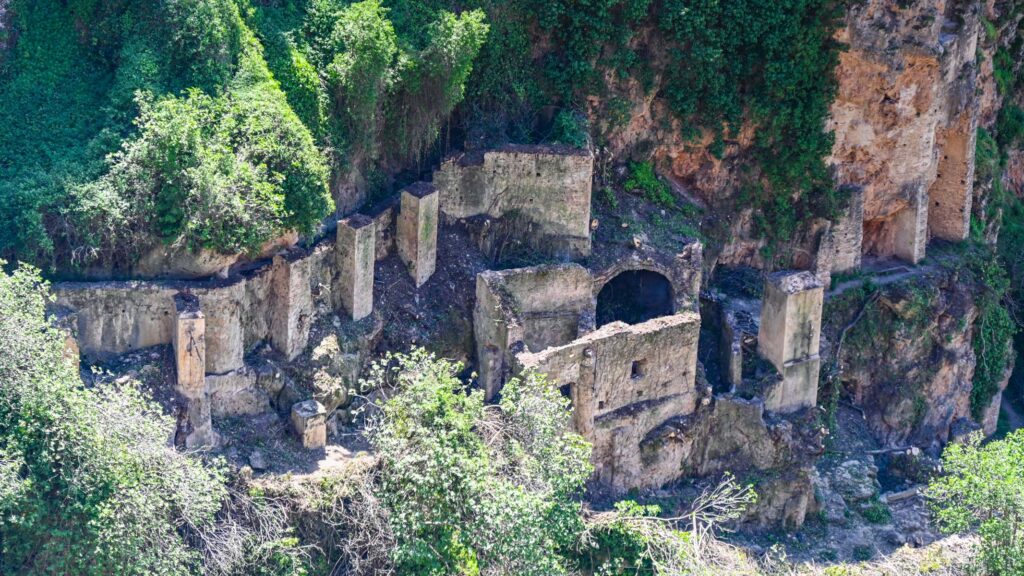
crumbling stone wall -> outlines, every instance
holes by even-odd
[[[831,126],[836,136],[831,158],[839,183],[864,186],[864,252],[916,262],[923,258],[929,234],[955,240],[966,237],[970,209],[973,166],[973,137],[979,107],[973,95],[977,79],[976,51],[979,22],[978,3],[922,0],[899,3],[882,0],[872,0],[851,7],[840,39],[851,46],[840,55],[838,94],[833,104]]]
[[[567,344],[536,352],[523,351],[515,356],[519,369],[532,369],[547,374],[560,386],[568,386],[574,409],[574,424],[578,432],[594,445],[592,459],[599,482],[620,489],[658,487],[679,477],[682,462],[667,455],[641,456],[641,445],[648,434],[669,419],[693,413],[700,401],[700,393],[695,386],[697,353],[700,319],[696,312],[685,311],[679,314],[657,318],[633,326],[616,321]]]
[[[593,300],[591,294],[593,281],[586,269],[576,263],[498,271],[487,271],[477,275],[476,302],[474,313],[474,326],[480,383],[486,392],[488,400],[494,398],[512,369],[511,361],[513,350],[520,348],[537,351],[570,342],[584,332],[594,329]]]
[[[545,254],[575,258],[590,254],[590,216],[593,157],[589,151],[557,146],[507,146],[500,149],[462,155],[448,160],[434,173],[433,182],[440,194],[440,210],[449,217],[463,219],[483,216],[489,219],[481,238],[482,248],[492,256],[506,236],[511,235],[515,240]]]

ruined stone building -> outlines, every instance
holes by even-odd
[[[197,279],[70,282],[55,284],[56,302],[85,358],[101,359],[158,345],[173,347],[181,445],[216,446],[218,419],[277,413],[287,418],[305,448],[322,448],[365,364],[381,349],[389,331],[404,335],[388,343],[435,345],[470,364],[488,401],[499,399],[505,382],[528,370],[543,372],[572,403],[574,428],[592,443],[596,482],[614,491],[655,488],[683,479],[732,472],[758,475],[761,499],[753,514],[758,521],[800,523],[814,504],[813,463],[823,448],[817,384],[832,342],[821,332],[826,291],[834,274],[858,270],[866,259],[895,257],[912,264],[924,259],[929,239],[961,240],[967,237],[972,205],[974,133],[987,104],[972,101],[980,72],[975,56],[979,17],[974,8],[956,3],[917,3],[900,11],[871,1],[851,8],[841,35],[851,48],[840,55],[838,94],[831,110],[835,142],[830,161],[848,202],[836,219],[809,222],[802,236],[792,239],[793,257],[777,271],[759,276],[757,295],[726,294],[703,276],[730,265],[777,269],[761,258],[762,241],[750,238],[751,212],[739,214],[718,246],[678,233],[666,243],[622,225],[626,240],[607,241],[609,224],[592,213],[597,151],[556,146],[510,146],[458,154],[443,161],[428,182],[413,183],[388,202],[342,218],[317,243],[274,246],[267,258]],[[727,187],[726,163],[743,153],[742,137],[720,158],[669,137],[659,140],[651,155],[670,181],[713,209],[720,190]],[[947,391],[957,409],[923,416],[930,434],[945,441],[954,419],[962,417],[970,370],[948,369],[929,386]],[[328,388],[299,386],[287,369],[292,362],[328,371],[344,385]],[[650,132],[639,128],[613,135],[607,146],[622,158],[636,144],[627,137]],[[969,335],[963,335],[949,364],[968,365]],[[850,382],[858,398],[872,396],[873,374]],[[631,118],[650,122],[655,113],[638,100]],[[332,323],[337,337],[329,343],[318,326]],[[442,324],[445,334],[417,329]]]
[[[761,511],[765,519],[801,522],[811,498],[807,461],[818,449],[819,436],[808,415],[816,403],[822,284],[810,272],[776,273],[768,278],[761,315],[758,351],[774,369],[758,384],[715,391],[704,377],[700,362],[702,243],[691,239],[668,250],[643,243],[615,250],[591,244],[590,190],[594,158],[586,151],[544,147],[510,147],[443,162],[431,183],[420,182],[402,190],[398,198],[374,216],[355,214],[338,221],[335,234],[308,248],[285,248],[272,258],[219,279],[57,283],[57,305],[72,322],[81,354],[97,359],[158,345],[173,346],[179,404],[179,441],[187,446],[210,446],[218,443],[217,419],[285,411],[303,447],[323,447],[329,420],[346,401],[345,392],[297,397],[277,368],[264,362],[257,350],[268,350],[283,363],[323,353],[309,335],[319,316],[339,314],[359,351],[339,354],[350,369],[345,385],[353,385],[371,352],[369,345],[388,311],[378,309],[384,295],[374,275],[389,258],[398,258],[415,294],[427,290],[439,266],[439,229],[462,229],[476,251],[491,258],[512,246],[527,246],[553,263],[479,271],[474,279],[471,326],[478,385],[493,402],[507,380],[528,369],[543,372],[572,402],[575,429],[592,443],[596,480],[611,489],[655,488],[682,477],[745,469],[781,471]]]

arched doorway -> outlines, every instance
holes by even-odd
[[[635,324],[674,313],[672,285],[666,277],[659,273],[647,270],[627,270],[614,277],[603,286],[597,297],[596,320],[598,326],[617,321]]]

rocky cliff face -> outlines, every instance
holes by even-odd
[[[979,427],[971,418],[971,392],[976,360],[972,345],[974,321],[978,313],[974,300],[974,284],[950,270],[938,270],[886,285],[873,294],[854,290],[832,300],[826,308],[827,330],[834,354],[838,351],[838,378],[845,398],[862,412],[871,432],[880,443],[889,446],[912,444],[924,447],[937,446],[964,432]],[[994,432],[995,418],[985,418],[988,433]]]
[[[964,210],[964,200],[970,198],[974,163],[974,135],[980,108],[975,92],[979,80],[976,59],[980,6],[975,2],[901,2],[882,0],[852,6],[842,38],[849,46],[838,67],[839,91],[832,108],[830,127],[836,133],[832,160],[839,182],[859,184],[864,187],[864,251],[884,256],[897,255],[914,261],[922,257],[927,234],[956,240],[966,236],[969,205]],[[923,221],[928,223],[928,231],[912,229]]]
[[[993,118],[997,101],[990,65],[981,69],[977,55],[982,5],[978,2],[955,0],[869,0],[852,4],[837,37],[847,45],[837,69],[838,91],[827,128],[836,134],[830,162],[839,183],[863,186],[863,253],[917,260],[922,259],[929,236],[958,240],[967,235],[974,164],[974,134],[980,118]],[[740,172],[750,165],[749,151],[757,129],[748,126],[726,141],[722,154],[712,155],[710,134],[686,141],[657,91],[645,91],[637,80],[609,81],[617,98],[630,104],[623,123],[613,126],[610,119],[592,116],[593,123],[606,133],[608,153],[617,160],[648,153],[677,189],[724,216],[724,244],[718,257],[718,264],[763,266],[758,249],[762,244],[752,235],[752,213],[735,210]],[[793,240],[792,254],[816,252],[820,223],[806,222],[810,231]],[[655,48],[651,34],[637,36],[632,43],[645,48],[655,67],[666,57]]]

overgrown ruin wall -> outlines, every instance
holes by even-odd
[[[174,326],[174,295],[185,290],[199,297],[206,320],[207,344],[206,373],[223,373],[242,367],[244,353],[260,342],[271,340],[284,355],[293,355],[304,346],[300,332],[307,331],[314,296],[330,301],[337,274],[332,251],[329,245],[321,244],[304,257],[279,257],[250,274],[227,280],[68,282],[54,284],[56,304],[73,310],[77,317],[77,337],[82,353],[92,358],[103,358],[147,347],[171,343]],[[281,328],[280,334],[273,338],[275,326]]]
[[[517,345],[536,351],[570,342],[594,326],[592,291],[593,280],[587,270],[577,264],[566,264],[499,271],[488,271],[477,275],[476,300],[474,311],[474,335],[476,343],[480,383],[490,400],[497,394],[512,368],[512,354]]]
[[[560,386],[569,386],[574,412],[574,423],[577,431],[593,444],[592,460],[598,481],[618,489],[658,487],[679,477],[682,469],[680,461],[657,454],[641,459],[641,444],[650,432],[669,419],[693,413],[700,401],[695,382],[700,317],[696,312],[685,311],[679,314],[657,318],[634,326],[615,321],[566,345],[550,348],[537,353],[523,352],[515,357],[521,369],[534,369],[547,374]]]
[[[551,146],[507,146],[500,149],[462,155],[448,160],[434,173],[433,182],[440,194],[440,210],[449,217],[463,219],[483,216],[489,218],[488,230],[481,238],[482,249],[493,256],[505,241],[521,242],[542,253],[561,257],[576,258],[590,254],[590,218],[593,157],[589,150]]]

